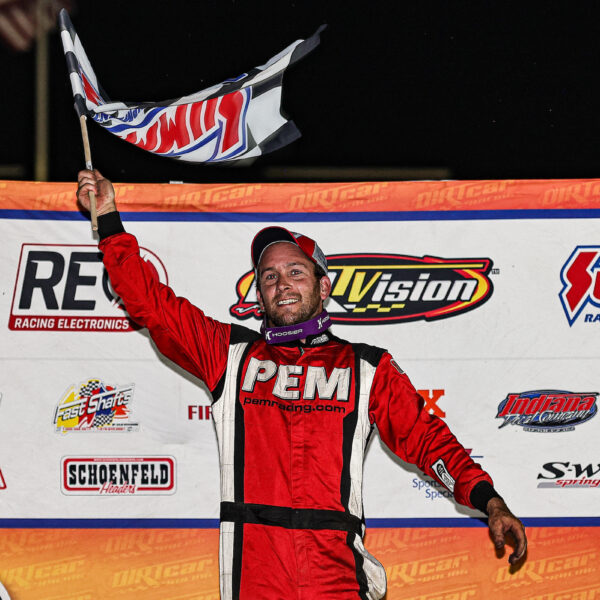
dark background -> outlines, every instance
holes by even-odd
[[[165,182],[173,179],[194,182],[293,180],[303,177],[290,167],[364,167],[409,168],[389,172],[390,178],[419,178],[419,168],[442,168],[442,176],[459,179],[599,177],[600,126],[597,89],[600,49],[600,6],[595,2],[407,2],[363,2],[223,0],[141,2],[80,0],[70,15],[101,84],[113,100],[156,101],[192,93],[263,63],[294,40],[310,36],[322,22],[328,24],[319,48],[285,73],[283,107],[302,132],[303,138],[274,154],[264,156],[250,167],[204,167],[156,157],[124,142],[93,124],[89,125],[94,164],[115,181]],[[2,47],[0,51],[1,110],[0,164],[22,165],[22,179],[33,179],[35,51],[16,53]],[[55,31],[50,37],[50,181],[72,180],[83,165],[82,146],[59,36]],[[360,179],[386,178],[375,170],[372,177],[362,172]],[[353,178],[349,169],[330,178]]]

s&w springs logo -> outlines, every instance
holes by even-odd
[[[329,276],[332,281],[332,291],[326,307],[332,321],[350,324],[372,324],[422,320],[428,321],[447,318],[469,311],[481,305],[491,297],[494,288],[488,276],[493,264],[490,258],[460,259],[448,259],[430,256],[419,257],[391,254],[369,254],[328,255]],[[236,285],[238,302],[230,307],[230,313],[238,319],[262,318],[256,296],[256,284],[253,270],[241,276]]]

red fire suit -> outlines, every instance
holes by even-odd
[[[270,345],[259,334],[245,327],[218,322],[158,281],[153,270],[140,258],[136,238],[124,232],[107,236],[100,245],[111,282],[134,320],[148,329],[160,352],[205,382],[212,394],[221,471],[220,580],[222,600],[314,600],[379,599],[385,594],[386,582],[384,567],[365,550],[362,493],[363,458],[369,436],[375,424],[383,440],[398,457],[413,464],[451,489],[458,503],[485,508],[492,480],[469,456],[442,420],[423,411],[423,400],[387,351],[372,346],[346,342],[327,332],[305,341]],[[471,497],[478,482],[479,498]]]

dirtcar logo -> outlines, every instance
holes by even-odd
[[[63,494],[83,495],[156,495],[173,494],[175,490],[175,461],[173,457],[125,457],[104,456],[100,457],[64,457],[61,462],[61,485]]]
[[[563,488],[568,487],[570,488],[577,487],[597,488],[600,484],[600,477],[596,477],[600,472],[600,463],[584,465],[578,463],[562,462],[551,462],[544,464],[542,468],[544,472],[538,474],[537,479],[545,480],[538,483],[538,488],[548,488],[555,489],[559,487]]]
[[[514,425],[522,427],[525,431],[546,432],[556,432],[573,431],[576,426],[589,420],[597,414],[597,392],[589,393],[575,393],[557,390],[537,390],[522,393],[510,394],[500,403],[496,417],[504,419],[499,428],[503,428],[507,425]]]
[[[332,291],[326,307],[332,321],[350,324],[371,324],[421,320],[435,320],[451,317],[478,307],[489,299],[493,291],[492,283],[487,276],[493,264],[491,259],[447,259],[429,256],[421,257],[387,254],[349,254],[328,256],[329,277],[332,281]],[[230,308],[230,313],[238,319],[246,319],[250,317],[262,318],[257,300],[254,272],[250,270],[240,278],[236,285],[238,302]]]
[[[585,306],[589,304],[600,309],[600,246],[577,246],[563,267],[560,274],[563,287],[559,295],[564,310],[570,326],[577,320]],[[585,322],[600,322],[600,313],[587,313],[585,317]]]
[[[129,331],[139,328],[129,319],[119,298],[112,289],[102,262],[102,256],[95,245],[57,245],[23,244],[20,257],[9,323],[9,329],[14,330],[76,331]],[[160,259],[149,250],[141,248],[141,255],[159,281],[168,283],[167,273]]]
[[[57,432],[65,433],[75,431],[129,432],[139,430],[139,424],[130,422],[130,414],[134,388],[133,384],[118,386],[105,385],[101,379],[89,379],[79,384],[70,386],[63,396],[55,410],[53,422]]]

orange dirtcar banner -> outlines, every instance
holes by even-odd
[[[219,533],[215,530],[49,530],[29,529],[25,530],[0,530],[0,579],[9,590],[13,600],[99,600],[107,598],[128,599],[219,600],[217,550]],[[517,568],[510,568],[505,557],[496,558],[485,529],[438,528],[370,529],[365,540],[371,550],[386,566],[389,600],[468,600],[485,599],[554,600],[595,600],[600,597],[600,569],[598,562],[600,528],[528,528],[530,548],[526,562]]]
[[[310,213],[378,211],[427,211],[529,209],[561,209],[600,208],[600,179],[582,180],[515,180],[416,182],[394,182],[282,184],[116,184],[117,199],[121,211],[284,213]],[[30,211],[74,211],[74,185],[69,183],[23,182],[0,181],[1,208]]]
[[[387,600],[600,600],[599,426],[600,356],[600,179],[583,180],[371,182],[300,184],[116,184],[117,203],[126,229],[139,239],[141,255],[160,281],[216,319],[258,329],[261,321],[250,254],[250,243],[259,228],[275,223],[317,239],[327,258],[332,288],[326,307],[338,337],[388,349],[424,400],[425,410],[446,422],[473,459],[490,473],[495,487],[526,525],[529,543],[527,560],[515,569],[495,553],[482,513],[456,504],[451,488],[399,459],[373,434],[366,453],[363,483],[367,550],[385,565],[388,582]],[[0,362],[0,600],[218,599],[219,451],[212,422],[212,400],[203,385],[157,353],[147,336],[130,318],[111,286],[87,218],[75,205],[76,184],[0,181]]]

